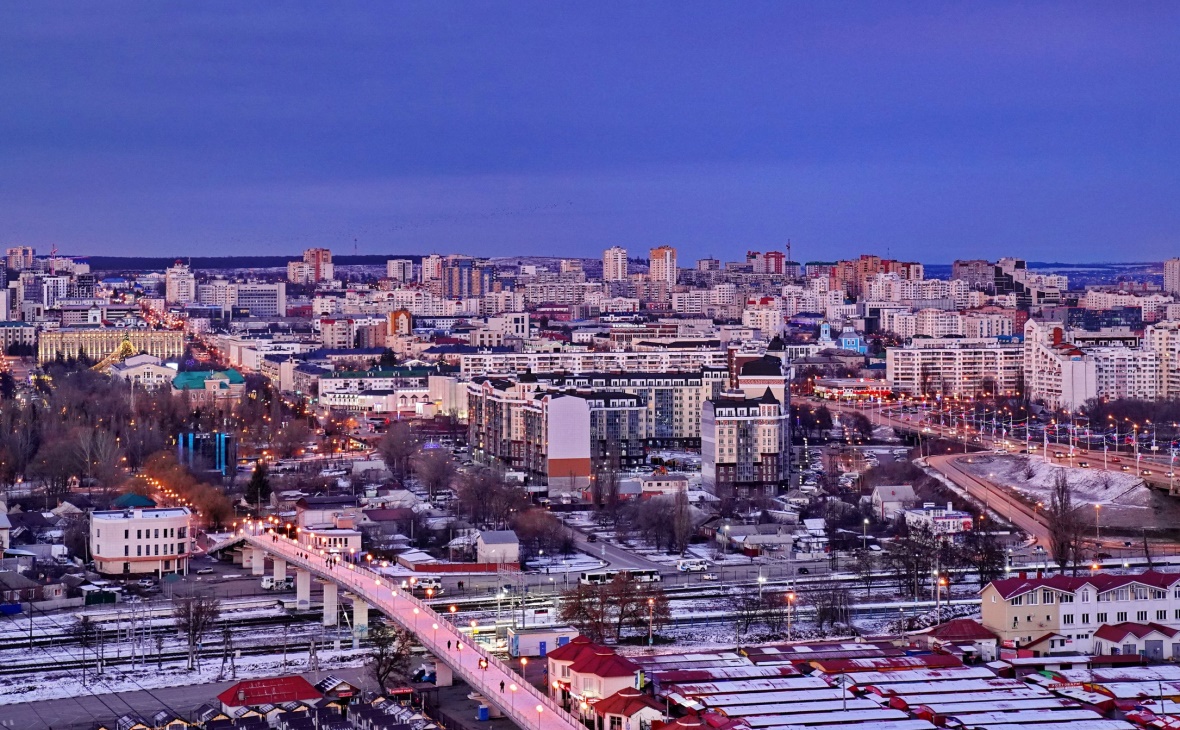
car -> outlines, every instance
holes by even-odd
[[[1121,459],[1117,457],[1111,457],[1110,460],[1111,463],[1121,463]]]
[[[1151,476],[1152,472],[1151,471],[1147,469],[1143,469],[1140,473],[1141,476]]]
[[[1080,461],[1079,463],[1078,461],[1078,466],[1082,468],[1089,468],[1089,463],[1085,461]]]
[[[797,572],[801,575],[808,575],[810,572],[808,568],[804,567],[800,567]]]
[[[587,537],[587,542],[593,543],[598,541],[598,536],[594,533],[590,533]]]
[[[212,568],[206,567],[197,570],[196,573],[198,575],[207,575],[212,574],[215,572]]]
[[[1120,467],[1122,471],[1129,471],[1133,468],[1129,465],[1125,465],[1125,464]]]
[[[155,585],[155,581],[150,578],[144,578],[137,581],[137,583],[140,587],[149,588]]]
[[[717,574],[711,573],[702,573],[700,579],[706,581],[715,581],[719,579]]]
[[[1055,452],[1054,455],[1055,458],[1064,458],[1068,455],[1064,452]]]

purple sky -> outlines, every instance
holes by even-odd
[[[1151,3],[617,2],[391,2],[271,3],[39,2],[0,5],[0,245],[27,244],[73,253],[123,255],[292,254],[311,244],[375,254],[459,251],[492,256],[522,253],[595,256],[613,244],[644,256],[651,245],[672,244],[686,261],[705,255],[736,259],[747,249],[782,248],[789,237],[801,261],[872,252],[933,262],[976,256],[1068,261],[1148,260],[1180,255],[1180,3]]]

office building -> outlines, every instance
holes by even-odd
[[[619,281],[627,279],[628,275],[628,263],[626,250],[620,247],[615,246],[605,250],[603,257],[603,281]]]
[[[96,511],[91,513],[90,528],[90,545],[96,571],[105,575],[138,575],[148,574],[160,577],[167,574],[187,574],[192,534],[190,511],[186,507]]]
[[[82,355],[95,362],[99,361],[116,352],[126,339],[138,353],[144,353],[163,359],[177,358],[184,354],[184,333],[176,330],[95,326],[78,326],[43,331],[38,338],[38,361],[43,364],[59,357],[70,358]]]
[[[330,281],[334,279],[334,266],[330,250],[322,248],[309,248],[304,251],[302,261],[288,262],[288,281],[297,284],[314,284],[324,281]]]

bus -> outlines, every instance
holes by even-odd
[[[614,580],[619,571],[606,571],[584,572],[580,574],[579,583],[586,585],[598,585],[608,583]]]
[[[661,582],[662,577],[658,570],[652,569],[631,569],[622,572],[626,580],[643,583]]]

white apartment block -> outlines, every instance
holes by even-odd
[[[1180,295],[1180,258],[1173,258],[1164,261],[1164,282],[1163,291],[1168,294],[1176,295]]]
[[[423,283],[441,279],[444,262],[444,258],[437,254],[424,257],[421,261],[420,278]]]
[[[785,321],[782,300],[778,297],[752,297],[748,299],[742,314],[742,326],[760,329],[764,337],[768,339],[781,334],[785,331]]]
[[[626,250],[620,247],[616,246],[605,250],[603,256],[603,281],[619,281],[627,279],[628,273],[628,263]]]
[[[653,281],[665,281],[669,286],[674,286],[677,281],[678,272],[677,265],[677,254],[676,249],[668,246],[661,246],[650,250],[649,278]]]
[[[1154,353],[1159,363],[1159,373],[1158,398],[1165,400],[1180,398],[1180,321],[1169,320],[1146,327],[1143,339],[1143,346]]]
[[[414,268],[413,261],[409,259],[391,259],[387,261],[387,269],[386,274],[387,278],[393,281],[401,283],[408,283],[413,281],[413,274]]]
[[[1175,301],[1172,295],[1155,293],[1142,295],[1123,292],[1104,291],[1091,289],[1080,302],[1081,306],[1090,309],[1100,310],[1118,307],[1132,307],[1141,309],[1144,322],[1151,322],[1159,320],[1166,310],[1167,305]]]
[[[152,574],[159,576],[170,573],[187,574],[188,563],[191,552],[191,513],[186,507],[96,511],[91,514],[90,537],[91,550],[97,572],[105,575]]]
[[[1025,324],[1024,376],[1028,397],[1049,407],[1076,410],[1093,398],[1129,398],[1154,400],[1159,397],[1162,385],[1167,379],[1158,352],[1149,348],[1111,347],[1080,347],[1069,341],[1068,334],[1062,325],[1031,320]],[[1156,342],[1164,339],[1162,331],[1156,335]]]
[[[639,352],[558,352],[487,353],[465,354],[460,357],[460,371],[463,376],[513,375],[529,370],[535,373],[566,373],[577,374],[593,372],[652,373],[699,371],[703,368],[725,368],[727,354],[721,350],[663,350]]]
[[[1001,314],[994,314],[950,311],[935,309],[922,309],[917,312],[901,311],[883,311],[881,315],[881,327],[907,339],[917,336],[935,337],[960,336],[970,338],[990,338],[1013,335],[1012,319]]]
[[[1048,577],[1011,577],[989,583],[982,591],[982,623],[1002,639],[1023,646],[1047,638],[1054,643],[1040,646],[1042,653],[1091,653],[1095,648],[1094,635],[1101,627],[1129,623],[1144,625],[1155,624],[1180,630],[1180,574],[1148,571],[1137,575],[1113,575],[1104,573],[1083,577],[1054,576]],[[1180,656],[1180,644],[1168,648],[1171,655]],[[1147,655],[1153,653],[1150,647],[1145,647]]]
[[[762,397],[748,398],[741,394],[727,395],[707,401],[703,404],[701,419],[702,484],[706,490],[723,497],[764,495],[771,496],[786,482],[789,472],[790,454],[789,411],[767,390]]]
[[[957,339],[915,339],[904,347],[888,348],[886,352],[886,379],[892,389],[912,395],[976,396],[984,392],[1014,393],[1019,389],[1023,375],[1024,348],[1020,341],[1005,338]]]
[[[168,268],[165,273],[165,298],[167,303],[174,304],[185,304],[196,301],[196,278],[191,272],[188,265],[177,262],[174,266]]]

